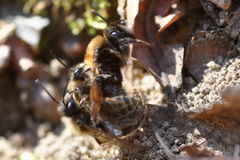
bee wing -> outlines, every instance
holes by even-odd
[[[144,63],[137,59],[133,57],[131,59],[135,62],[139,64],[140,65],[150,73],[161,86],[163,88],[162,82],[160,78],[157,74],[158,73],[156,73],[149,67],[144,64]]]
[[[107,144],[115,144],[119,146],[126,151],[131,152],[131,151],[142,150],[143,148],[144,147],[139,144],[134,144],[129,141],[125,139],[122,139],[118,137],[106,132],[102,130],[91,126],[83,122],[80,123],[81,128],[84,128],[85,131],[94,137],[98,143],[102,145]]]

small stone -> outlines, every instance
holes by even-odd
[[[149,152],[149,157],[152,159],[156,157],[156,153],[155,152],[151,152],[150,154]]]
[[[198,93],[199,92],[199,88],[198,87],[194,87],[192,90],[193,93]]]
[[[213,69],[217,69],[221,68],[221,66],[213,61],[209,61],[211,62],[207,63],[207,67]]]
[[[178,145],[182,144],[181,143],[179,139],[175,139],[174,142],[174,144]]]
[[[164,122],[162,125],[162,129],[166,130],[167,129],[168,129],[170,125],[169,122]]]
[[[177,146],[175,145],[174,144],[171,148],[171,151],[175,154],[179,153],[179,150]]]
[[[89,149],[85,146],[81,146],[79,149],[81,153],[81,154],[85,154],[88,150]]]
[[[148,141],[143,145],[149,148],[151,148],[153,145],[151,141]]]
[[[86,160],[90,160],[92,158],[88,158],[90,157],[86,155],[82,155],[81,158],[82,159]]]
[[[13,146],[14,145],[16,147],[18,147],[23,146],[26,140],[25,141],[24,137],[19,134],[15,134],[17,133],[14,134],[10,136],[12,137],[9,138]]]
[[[195,128],[193,132],[194,135],[200,135],[200,134],[199,130]]]
[[[47,123],[40,125],[38,128],[37,133],[38,137],[42,137],[41,138],[46,136],[47,132],[51,130],[51,127],[49,123]]]

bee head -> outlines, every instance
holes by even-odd
[[[70,117],[74,115],[75,113],[76,115],[77,109],[77,105],[74,100],[73,97],[68,94],[66,94],[63,100],[63,104],[59,106],[59,109],[60,113],[61,113],[65,116]]]
[[[78,68],[74,70],[73,76],[73,80],[79,80],[83,81],[85,76],[84,71],[84,69],[82,68]]]
[[[124,27],[124,26],[116,24],[117,25],[113,24],[114,25],[110,25],[103,33],[105,38],[107,39],[107,43],[108,43],[110,47],[113,47],[113,49],[121,53],[121,54],[126,53],[127,53],[129,46],[130,43],[134,43],[135,41],[135,37],[125,28]]]
[[[86,107],[84,107],[82,106],[84,101],[80,101],[80,102],[74,98],[74,94],[73,92],[69,92],[67,93],[66,93],[62,101],[62,103],[58,108],[58,109],[63,116],[69,117],[77,121],[81,122],[85,124],[89,124],[91,120],[90,115],[88,111],[86,111]]]
[[[129,44],[134,43],[138,43],[145,46],[152,46],[149,43],[135,38],[135,37],[128,28],[125,21],[122,21],[122,20],[115,23],[112,23],[108,20],[103,17],[94,10],[91,11],[107,23],[109,26],[103,33],[104,38],[106,39],[106,43],[107,43],[109,47],[123,55],[124,54],[128,53],[128,52]],[[124,56],[128,56],[128,54],[127,55]]]
[[[76,81],[80,81],[82,82],[86,80],[88,76],[87,76],[86,72],[87,72],[91,70],[92,69],[88,67],[84,64],[80,64],[80,66],[76,66],[74,70],[73,71],[73,80]]]

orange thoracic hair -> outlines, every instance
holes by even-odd
[[[84,61],[84,63],[91,67],[93,66],[94,60],[94,54],[96,49],[101,47],[105,44],[105,40],[103,36],[97,35],[99,36],[94,37],[88,45],[86,51]]]

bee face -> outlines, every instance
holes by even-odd
[[[81,64],[74,67],[75,68],[73,74],[72,72],[73,76],[72,79],[74,81],[79,81],[83,82],[87,80],[88,77],[89,79],[89,75],[86,73],[88,72],[92,69],[91,68],[86,66],[84,63],[79,63]]]
[[[90,106],[88,102],[90,100],[83,96],[82,97],[82,101],[79,101],[79,100],[75,98],[76,94],[79,98],[82,95],[78,95],[81,92],[74,91],[72,92],[70,92],[66,93],[63,99],[63,104],[59,106],[59,110],[64,116],[69,117],[74,121],[77,123],[82,122],[86,124],[91,125],[90,122],[90,115],[89,106]]]
[[[84,72],[84,68],[78,68],[74,71],[73,76],[73,80],[77,81],[76,80],[84,81],[85,76]]]
[[[65,116],[70,117],[72,116],[76,113],[77,109],[77,105],[74,100],[72,96],[70,99],[66,101],[66,105],[65,103],[61,111]]]
[[[83,63],[81,63],[77,65],[72,68],[73,72],[71,73],[70,74],[70,78],[69,83],[67,89],[67,90],[71,92],[71,91],[75,90],[81,86],[88,85],[88,82],[89,84],[92,78],[92,76],[91,67],[90,67]]]
[[[107,41],[112,48],[121,54],[127,54],[128,52],[129,43],[133,43],[135,38],[134,37],[133,35],[122,27],[118,25],[111,25],[108,29],[104,31],[104,36],[107,40]]]

